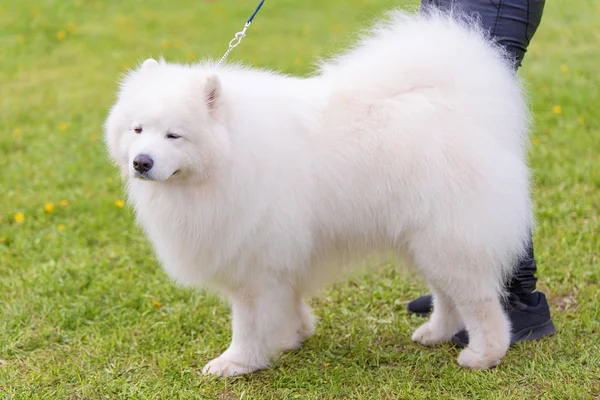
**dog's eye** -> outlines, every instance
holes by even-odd
[[[136,127],[135,129],[134,127],[134,132],[138,134],[141,134],[143,130],[143,128],[141,127]]]
[[[171,139],[177,139],[181,137],[182,136],[172,133],[167,133],[166,138]]]

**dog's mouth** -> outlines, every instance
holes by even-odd
[[[151,177],[150,177],[148,173],[144,172],[143,173],[136,171],[134,175],[134,178],[142,180],[151,181],[156,181],[156,179],[154,179]],[[172,173],[169,177],[170,178],[174,176],[180,172],[180,170],[176,170],[176,171]]]
[[[136,171],[134,174],[134,178],[142,180],[153,180],[147,173],[143,172],[143,173]]]

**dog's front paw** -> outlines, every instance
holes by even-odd
[[[488,369],[497,366],[501,361],[501,356],[489,354],[489,355],[484,354],[476,352],[468,347],[460,352],[457,362],[461,365],[466,368],[473,369]]]
[[[264,366],[251,365],[244,362],[237,361],[224,355],[222,355],[206,364],[202,370],[202,374],[212,374],[221,377],[229,377],[243,375],[264,368]]]
[[[433,346],[440,343],[445,342],[450,340],[452,336],[452,332],[450,332],[444,329],[440,329],[434,326],[431,321],[425,323],[415,330],[412,336],[412,340],[420,343],[427,346]]]

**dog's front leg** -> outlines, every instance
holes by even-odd
[[[267,367],[273,357],[277,356],[279,352],[289,346],[291,342],[299,335],[298,331],[301,318],[298,313],[297,297],[292,287],[288,284],[276,281],[272,281],[267,284],[243,288],[230,294],[230,299],[232,307],[233,327],[232,341],[229,347],[222,355],[208,363],[203,369],[203,373],[225,376],[243,375]]]

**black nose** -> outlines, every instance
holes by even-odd
[[[147,172],[152,168],[153,164],[153,160],[148,155],[144,154],[140,154],[135,157],[133,161],[133,166],[135,170],[141,173],[143,173]]]

